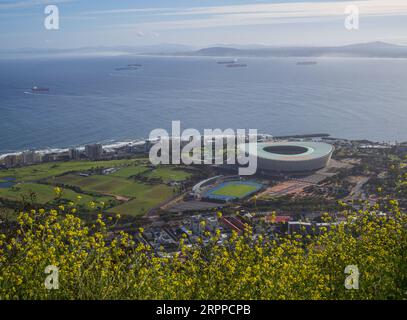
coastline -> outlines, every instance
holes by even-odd
[[[148,140],[147,138],[139,138],[139,139],[123,141],[96,142],[84,144],[79,146],[75,146],[56,148],[34,149],[29,149],[12,152],[0,153],[0,160],[4,159],[8,156],[16,155],[17,156],[21,155],[25,152],[34,152],[40,155],[66,153],[71,149],[75,149],[79,151],[84,151],[86,145],[91,144],[101,144],[103,149],[109,152],[121,148],[128,146],[136,146],[145,144]],[[300,134],[279,136],[275,136],[268,134],[264,133],[260,133],[257,135],[261,138],[272,138],[277,140],[304,139],[323,139],[335,141],[362,142],[367,144],[378,145],[388,145],[390,146],[398,144],[396,141],[381,142],[364,139],[350,139],[337,137],[333,137],[327,133],[318,133]]]
[[[30,149],[12,152],[4,153],[0,153],[0,160],[1,160],[8,156],[13,155],[20,155],[26,152],[33,151],[41,155],[55,153],[62,153],[67,152],[71,149],[75,149],[81,151],[85,151],[85,145],[79,145],[81,146],[73,147],[52,148],[40,149]],[[101,144],[104,150],[111,150],[131,145],[141,145],[145,143],[147,139],[136,139],[138,140],[123,141],[111,142],[107,144],[96,142],[94,143]]]

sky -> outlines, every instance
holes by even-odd
[[[100,46],[142,46],[166,43],[186,45],[198,48],[222,44],[250,45],[255,44],[283,46],[313,46],[338,45],[365,42],[380,41],[407,45],[407,0],[363,0],[353,1],[331,0],[271,0],[267,1],[243,0],[55,0],[0,0],[0,49],[39,48],[72,48]],[[59,30],[47,30],[43,24],[47,16],[44,11],[48,4],[56,5],[59,10]],[[359,30],[347,30],[344,25],[346,16],[345,9],[350,5],[356,6],[360,11]]]

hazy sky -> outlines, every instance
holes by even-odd
[[[57,0],[50,1],[40,0],[24,0],[8,1],[0,0],[0,49],[32,47],[45,48],[64,48],[90,46],[145,45],[168,43],[184,44],[199,47],[217,44],[312,45],[336,45],[360,42],[383,41],[407,45],[407,0],[371,0],[349,1],[321,0],[271,0],[267,1],[231,0]],[[60,15],[60,29],[56,31],[46,30],[44,26],[44,9],[47,4],[54,4],[58,6]],[[345,8],[350,5],[356,5],[360,11],[360,29],[351,31],[344,28]]]

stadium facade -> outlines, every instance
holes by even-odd
[[[257,157],[257,172],[263,174],[305,173],[315,171],[323,168],[327,166],[331,158],[335,148],[331,145],[326,143],[302,141],[291,141],[289,142],[274,142],[258,143],[257,148],[253,148],[250,144],[245,144],[239,145],[240,152],[245,152],[247,156],[249,154]],[[257,151],[257,155],[253,152]]]

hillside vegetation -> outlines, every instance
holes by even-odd
[[[105,218],[100,214],[94,225],[87,225],[78,217],[74,204],[59,207],[51,211],[41,210],[20,213],[18,220],[18,228],[6,234],[0,234],[0,299],[321,299],[405,299],[407,287],[407,268],[406,254],[407,250],[406,215],[399,211],[397,201],[388,201],[387,215],[379,214],[378,208],[355,212],[344,212],[348,221],[314,236],[283,236],[279,239],[269,240],[262,237],[253,237],[249,227],[243,236],[233,235],[226,243],[218,244],[220,232],[204,233],[199,245],[187,246],[184,242],[187,235],[180,242],[180,252],[172,257],[155,255],[147,245],[136,243],[131,236],[123,232],[114,233],[109,232],[120,217]],[[44,287],[45,267],[53,265],[59,269],[59,290],[49,290]],[[360,273],[358,290],[347,290],[344,285],[347,275],[344,268],[349,265],[356,265]],[[209,244],[203,245],[205,238],[209,239]],[[325,219],[330,220],[328,214]]]

